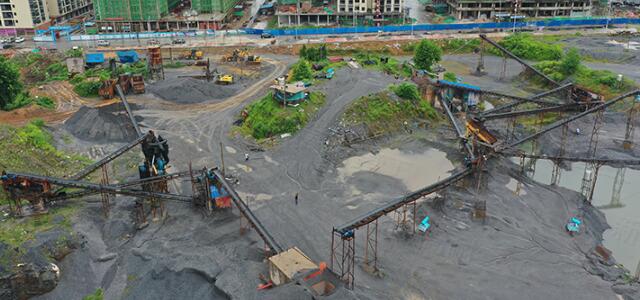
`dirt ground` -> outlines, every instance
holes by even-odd
[[[361,268],[364,242],[362,229],[357,232],[355,291],[343,290],[329,298],[340,299],[354,297],[368,299],[616,299],[616,293],[640,300],[638,286],[623,285],[620,278],[622,271],[600,261],[591,254],[608,226],[601,213],[581,201],[578,193],[521,178],[515,165],[505,158],[490,161],[483,175],[487,185],[478,192],[473,185],[450,187],[444,194],[444,205],[432,206],[429,201],[419,202],[418,219],[430,214],[434,227],[430,234],[411,236],[393,226],[392,214],[379,219],[379,263],[382,275],[373,275]],[[305,127],[273,148],[251,151],[254,145],[230,133],[232,123],[244,105],[261,97],[274,76],[258,81],[243,91],[222,101],[189,104],[169,103],[148,95],[131,98],[144,128],[153,129],[170,141],[171,172],[186,171],[190,162],[197,168],[219,166],[222,151],[227,172],[239,179],[236,189],[275,239],[285,247],[297,246],[316,262],[329,260],[332,227],[345,223],[411,190],[400,179],[370,171],[355,172],[351,177],[340,176],[339,170],[348,157],[377,152],[385,148],[414,153],[437,148],[459,169],[462,160],[453,131],[447,127],[426,130],[416,128],[413,134],[400,134],[351,146],[335,146],[326,142],[348,104],[360,97],[381,91],[397,79],[371,70],[341,68],[333,79],[312,87],[327,94],[327,103]],[[278,288],[267,292],[257,291],[258,275],[268,273],[262,252],[263,243],[254,231],[240,236],[238,211],[217,212],[211,217],[183,203],[166,202],[169,217],[137,232],[133,226],[133,198],[118,196],[109,218],[102,217],[99,203],[90,203],[77,218],[73,228],[85,237],[84,245],[60,263],[61,280],[56,290],[35,299],[76,299],[103,287],[106,299],[230,299],[279,299]],[[472,83],[518,95],[516,82],[495,83],[494,75],[473,79]],[[585,219],[586,231],[575,237],[568,236],[563,228],[567,218],[579,214]],[[486,199],[488,216],[484,224],[470,221],[471,206],[478,199]],[[475,68],[474,57],[446,57],[462,69]],[[189,194],[191,187],[189,181],[175,181],[170,186],[171,192]],[[524,182],[523,193],[516,195],[510,187],[517,179]],[[80,152],[90,152],[90,144],[80,141],[71,147]],[[274,73],[284,74],[288,60],[275,66]],[[303,298],[303,291],[294,290],[284,298]],[[292,199],[297,192],[301,197],[297,206]],[[249,153],[251,159],[245,162],[243,153]],[[485,63],[494,72],[495,64]]]

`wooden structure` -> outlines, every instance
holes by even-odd
[[[270,278],[275,285],[280,285],[290,281],[299,273],[303,272],[304,270],[317,269],[318,266],[296,246],[269,258],[269,268]]]

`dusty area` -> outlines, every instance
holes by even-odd
[[[327,103],[304,128],[275,147],[258,152],[245,140],[230,133],[232,123],[244,105],[262,97],[268,82],[259,81],[241,93],[216,103],[162,106],[154,96],[132,97],[145,128],[153,129],[171,142],[171,172],[187,170],[189,162],[198,167],[219,165],[222,151],[227,172],[239,179],[236,189],[275,239],[285,247],[297,246],[316,262],[328,261],[332,229],[389,201],[447,175],[454,168],[460,168],[462,159],[453,130],[446,126],[415,128],[411,134],[401,133],[349,145],[327,142],[346,107],[359,97],[379,92],[397,79],[371,70],[341,68],[333,79],[312,87],[326,94]],[[578,194],[563,188],[544,185],[521,176],[509,159],[495,158],[483,173],[486,186],[477,192],[472,182],[450,188],[441,195],[446,201],[421,200],[416,218],[431,216],[434,229],[428,233],[412,236],[395,226],[392,214],[379,219],[379,264],[382,275],[372,275],[362,268],[363,230],[357,231],[355,291],[342,290],[328,298],[409,299],[615,299],[616,293],[639,300],[638,285],[623,285],[622,270],[612,266],[613,261],[601,261],[592,253],[608,226],[600,212],[582,202]],[[223,298],[254,299],[303,298],[306,294],[295,287],[276,288],[267,292],[256,290],[259,275],[268,273],[262,252],[263,243],[254,231],[240,235],[240,221],[237,210],[217,212],[211,217],[184,203],[167,202],[168,217],[137,232],[133,225],[133,198],[118,196],[108,219],[102,216],[98,199],[93,199],[77,218],[73,228],[86,239],[81,248],[68,255],[60,265],[61,281],[56,289],[37,299],[76,299],[103,287],[106,299],[218,299]],[[568,218],[575,215],[584,217],[586,231],[573,238],[562,228]],[[485,223],[471,222],[469,214],[476,199],[486,199],[488,218]],[[509,93],[516,89],[513,82],[484,84],[495,79],[490,76],[478,78],[476,84]],[[189,181],[175,181],[170,186],[171,192],[189,194],[191,187]],[[508,185],[516,179],[524,182],[523,193],[516,195]],[[76,151],[91,152],[88,143],[79,141]],[[472,58],[460,56],[460,63],[475,68]],[[403,161],[424,155],[416,165]],[[299,204],[293,202],[296,192],[300,195]],[[244,153],[250,153],[250,161],[244,161]],[[135,172],[129,170],[129,179],[135,178]],[[59,134],[67,131],[66,127],[59,127]],[[282,74],[286,68],[275,68]]]
[[[216,84],[215,79],[210,82],[206,82],[206,80],[193,78],[187,76],[194,75],[202,75],[204,67],[189,67],[177,69],[169,69],[165,70],[165,80],[161,80],[153,83],[148,86],[148,90],[157,97],[174,103],[183,104],[189,104],[207,102],[220,102],[229,97],[235,95],[253,85],[258,81],[274,71],[275,65],[265,63],[258,66],[237,66],[230,63],[226,64],[212,65],[212,72],[217,72],[221,74],[229,74],[234,76],[235,84],[225,85]],[[203,81],[207,83],[203,85]]]

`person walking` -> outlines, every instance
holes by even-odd
[[[245,153],[244,158],[245,156],[245,161],[248,161],[249,159],[249,154],[247,153]]]
[[[297,191],[294,197],[295,205],[299,205],[298,204],[299,195]]]

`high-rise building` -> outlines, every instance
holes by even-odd
[[[224,22],[228,13],[239,0],[192,0],[190,7],[185,0],[93,0],[98,28],[101,32],[130,32],[153,31],[168,31],[218,29]]]
[[[62,22],[80,16],[90,13],[92,10],[92,0],[46,0],[49,12],[50,19],[56,23]]]
[[[227,12],[240,1],[236,0],[192,0],[192,9],[200,13],[212,13],[214,12],[225,13]]]
[[[0,0],[0,34],[33,32],[35,27],[49,21],[49,16],[46,4],[46,0]]]
[[[451,15],[458,19],[509,19],[514,16],[521,17],[555,17],[559,16],[576,17],[591,16],[592,0],[446,0]]]
[[[384,25],[396,23],[402,23],[404,19],[404,0],[331,0],[320,2],[320,6],[315,2],[307,0],[278,0],[279,5],[276,13],[279,26],[286,26],[306,24],[317,26],[337,24],[345,25],[349,26],[354,25]]]
[[[0,35],[5,34],[32,33],[36,27],[48,25],[50,23],[57,23],[90,13],[92,6],[91,0],[0,0]]]

